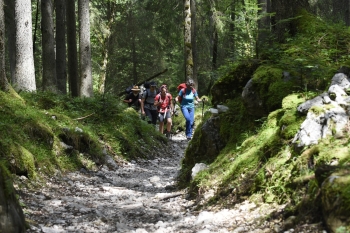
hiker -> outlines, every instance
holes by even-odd
[[[156,124],[158,115],[157,106],[154,105],[154,99],[157,94],[157,90],[156,86],[157,86],[155,82],[151,82],[146,85],[145,84],[146,89],[143,93],[142,95],[141,104],[141,112],[142,116],[146,116],[148,118],[147,120],[149,124],[153,124],[155,126]]]
[[[171,115],[172,117],[172,111],[174,107],[172,100],[172,96],[171,94],[167,92],[167,87],[166,85],[162,85],[160,89],[160,93],[155,97],[155,100],[154,105],[157,106],[159,115],[159,131],[162,135],[164,131],[164,123],[166,120],[166,137],[169,138],[171,130],[172,122]]]
[[[176,102],[178,102],[179,98],[182,99],[181,104],[180,102],[181,108],[181,110],[186,120],[186,136],[187,140],[191,140],[194,122],[195,104],[195,100],[201,103],[201,99],[199,99],[197,91],[195,91],[194,86],[194,81],[190,78],[186,83],[186,88],[184,88],[179,91],[178,95],[175,99]]]
[[[137,111],[140,110],[141,100],[140,90],[138,86],[133,86],[130,93],[126,95],[125,100],[124,98],[123,102],[128,103],[128,106],[133,108]]]

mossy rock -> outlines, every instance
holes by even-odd
[[[331,232],[350,232],[350,219],[349,215],[350,207],[350,167],[336,169],[323,183],[321,190],[322,207],[325,220],[326,223]],[[339,229],[343,229],[343,231],[339,231]]]
[[[233,64],[231,70],[227,74],[216,81],[211,89],[212,101],[214,105],[222,103],[226,103],[227,99],[234,99],[235,97],[240,96],[246,83],[251,79],[253,74],[260,64],[260,60],[245,60],[238,63]]]

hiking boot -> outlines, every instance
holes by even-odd
[[[191,137],[187,137],[188,142],[190,139],[191,141]]]
[[[170,132],[168,130],[166,133],[166,138],[170,138]]]

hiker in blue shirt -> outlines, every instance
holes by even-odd
[[[194,81],[190,78],[186,83],[186,88],[181,89],[178,94],[178,95],[175,99],[175,101],[178,101],[180,96],[181,98],[182,96],[182,100],[180,104],[181,106],[181,110],[186,120],[186,136],[187,140],[191,140],[192,136],[194,120],[195,106],[195,101],[201,102],[201,99],[199,99],[197,91],[194,88]]]

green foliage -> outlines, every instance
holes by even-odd
[[[0,156],[2,171],[9,171],[14,174],[26,176],[33,180],[40,178],[41,174],[52,174],[55,170],[70,171],[84,167],[88,169],[97,169],[97,165],[102,164],[104,160],[104,150],[116,160],[131,159],[136,159],[140,157],[152,157],[153,148],[158,147],[167,142],[166,138],[145,122],[141,120],[139,114],[111,96],[97,96],[93,98],[71,98],[46,92],[29,93],[25,92],[21,93],[21,98],[0,92],[0,129],[2,133],[0,137]]]

